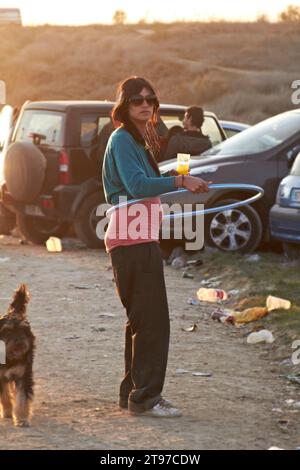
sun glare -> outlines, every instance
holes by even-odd
[[[8,0],[0,2],[0,7],[19,7],[21,11],[24,25],[51,24],[75,25],[97,23],[111,23],[115,10],[121,10],[126,13],[127,21],[135,23],[141,20],[148,22],[158,21],[169,22],[178,20],[195,21],[205,21],[221,19],[232,20],[255,20],[258,15],[265,14],[272,20],[276,19],[277,14],[286,8],[292,1],[286,0],[254,0],[246,2],[215,0],[205,3],[198,0],[174,0],[164,1],[158,0],[153,0],[149,3],[141,0],[112,0],[108,3],[102,0],[89,0],[73,2],[66,0],[53,0],[49,2],[40,2],[40,0]],[[293,1],[292,3],[300,5],[300,1]]]

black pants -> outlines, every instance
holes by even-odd
[[[170,330],[169,315],[162,259],[159,244],[155,242],[149,242],[135,245],[114,248],[111,253],[111,259],[117,290],[122,303],[126,310],[128,320],[126,324],[125,341],[125,374],[120,387],[120,399],[128,399],[144,409],[152,408],[159,400],[164,384],[168,355]]]

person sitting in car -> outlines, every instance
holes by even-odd
[[[204,116],[203,109],[199,106],[191,106],[186,109],[183,120],[183,132],[178,132],[174,135],[170,136],[164,156],[163,161],[177,156],[177,153],[187,153],[191,155],[198,155],[209,149],[212,145],[209,137],[203,134],[201,130],[204,120]]]

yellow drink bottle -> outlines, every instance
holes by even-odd
[[[189,168],[190,154],[177,153],[177,171],[179,174],[186,175],[189,173]]]

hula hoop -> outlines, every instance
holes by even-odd
[[[264,196],[264,190],[260,187],[255,185],[247,184],[212,184],[208,185],[208,189],[231,189],[248,190],[256,192],[254,195],[242,201],[239,201],[221,206],[210,208],[205,209],[197,211],[193,211],[181,213],[163,215],[163,219],[169,218],[186,217],[198,215],[203,215],[207,214],[214,213],[225,210],[229,210],[246,205],[251,204],[258,200]],[[106,211],[106,216],[110,216],[111,213],[117,209],[139,202],[149,199],[150,198],[142,198],[140,199],[136,199],[113,206]],[[186,189],[182,189],[166,193],[163,195],[168,195],[177,194],[185,192],[190,192]]]

